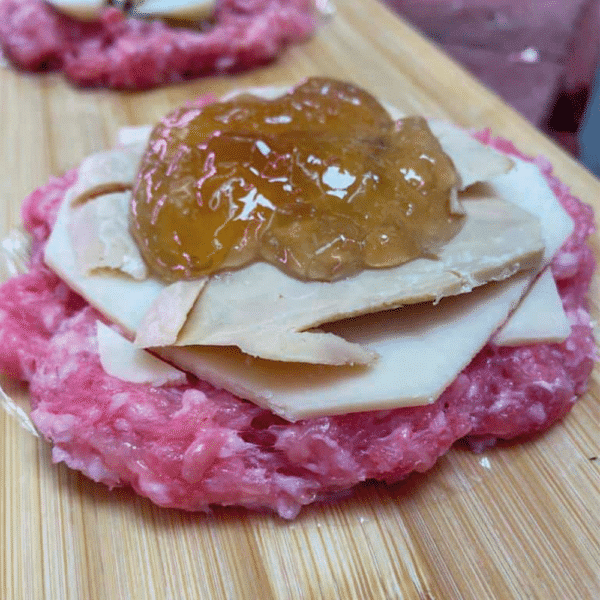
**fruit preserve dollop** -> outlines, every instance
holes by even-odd
[[[191,279],[228,269],[234,269],[259,260],[268,261],[293,277],[330,282],[365,269],[395,266],[419,257],[431,255],[458,232],[463,219],[452,211],[452,196],[459,182],[455,167],[421,117],[408,117],[395,122],[373,96],[351,84],[324,78],[312,78],[272,101],[246,94],[201,108],[178,108],[154,128],[133,189],[130,218],[132,232],[151,271],[164,280]]]

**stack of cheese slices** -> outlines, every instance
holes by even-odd
[[[128,209],[131,189],[151,128],[124,129],[117,148],[87,158],[79,168],[77,180],[66,194],[45,252],[45,261],[57,274],[116,326],[111,328],[98,321],[98,349],[104,369],[117,378],[153,385],[176,385],[185,382],[185,371],[293,421],[301,418],[433,403],[491,337],[496,344],[512,345],[563,341],[570,330],[548,263],[572,232],[573,224],[534,164],[509,158],[477,142],[468,133],[445,122],[429,120],[430,127],[457,168],[463,183],[457,194],[466,216],[462,230],[433,258],[420,258],[395,268],[370,269],[336,282],[302,281],[288,276],[270,264],[260,263],[192,281],[167,284],[150,276],[128,229]],[[262,97],[276,97],[282,89],[250,89]],[[397,110],[387,107],[393,118],[402,117]]]

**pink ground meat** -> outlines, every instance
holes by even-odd
[[[53,458],[109,486],[129,485],[159,505],[205,511],[210,504],[241,505],[256,509],[270,509],[289,519],[304,505],[368,479],[396,482],[414,471],[426,472],[457,440],[464,439],[478,451],[498,440],[540,433],[565,415],[585,389],[595,358],[595,348],[585,298],[595,264],[585,240],[594,228],[592,210],[570,195],[569,190],[551,175],[550,165],[536,161],[562,204],[577,223],[574,233],[554,259],[552,269],[573,328],[570,337],[563,344],[541,344],[515,348],[501,348],[488,344],[433,405],[311,419],[291,424],[265,410],[191,377],[186,386],[157,388],[120,381],[103,372],[97,352],[94,321],[102,317],[58,280],[41,262],[41,252],[62,195],[74,179],[72,172],[36,191],[25,201],[22,218],[35,239],[31,270],[0,287],[0,368],[29,382],[33,422],[53,445]],[[478,138],[502,150],[521,156],[509,142],[491,139],[485,131]]]
[[[126,17],[115,8],[105,8],[99,21],[88,23],[80,22],[60,13],[43,0],[0,0],[0,46],[7,57],[18,67],[30,71],[62,69],[69,80],[80,86],[99,86],[122,89],[142,89],[169,84],[212,73],[231,72],[263,64],[275,58],[287,45],[307,38],[315,27],[314,0],[217,0],[216,22],[205,30],[176,28],[159,21],[147,21]]]

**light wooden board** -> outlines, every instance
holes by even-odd
[[[394,486],[366,485],[333,503],[306,508],[294,522],[237,509],[216,510],[211,516],[161,509],[125,490],[110,491],[50,460],[48,445],[20,427],[17,419],[0,410],[0,599],[12,600],[331,599],[583,599],[600,598],[600,460],[589,460],[600,454],[600,412],[597,368],[589,390],[565,421],[546,434],[524,444],[499,447],[478,455],[456,447],[430,472]],[[120,126],[150,122],[189,98],[209,91],[218,94],[243,85],[288,85],[307,75],[324,74],[353,80],[388,101],[416,112],[448,118],[467,127],[491,127],[495,133],[515,140],[525,153],[546,155],[575,194],[600,210],[600,183],[515,113],[374,0],[337,0],[337,13],[310,43],[290,49],[277,63],[240,76],[211,78],[176,87],[136,94],[74,90],[56,76],[33,76],[0,70],[0,185],[1,235],[18,222],[22,197],[52,176],[76,165],[87,153],[110,146]],[[16,382],[3,377],[2,386],[21,403],[26,400],[26,389]],[[598,277],[591,293],[592,314],[598,318]]]

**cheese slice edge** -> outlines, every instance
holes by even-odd
[[[262,395],[265,397],[266,406],[273,408],[277,412],[290,419],[301,418],[308,415],[307,410],[312,414],[331,414],[328,412],[326,413],[312,412],[310,406],[300,409],[300,413],[297,412],[293,414],[286,410],[284,406],[284,402],[281,401],[281,398],[278,398],[277,389],[270,389],[263,387]],[[231,353],[231,349],[223,348],[219,349],[209,348],[203,349],[207,354],[215,349],[218,354],[219,352],[218,362],[222,364],[222,353]],[[241,387],[244,387],[238,382],[230,382],[225,384],[235,393],[238,393],[243,396],[244,394],[239,391],[235,392]],[[245,356],[239,353],[244,363],[249,363],[254,365],[258,362],[263,362],[263,361],[257,360],[249,359],[249,357]],[[197,352],[193,352],[193,359],[181,359],[180,365],[185,366],[186,360],[192,360],[199,364],[197,358]],[[171,348],[170,351],[175,351],[178,353],[184,352],[187,353],[188,351],[194,349],[182,348]],[[210,371],[210,362],[205,357],[202,369]],[[223,378],[223,376],[213,372],[212,376],[213,382],[218,384],[219,377]],[[550,240],[550,244],[547,245],[552,248],[552,244],[557,247],[564,242],[563,238],[562,241],[554,241]],[[419,401],[429,401],[433,400],[433,395],[424,399],[423,398]],[[398,405],[398,400],[397,398],[393,400],[394,405]],[[561,236],[556,236],[554,231],[554,240],[556,240]],[[382,405],[387,406],[386,401],[388,400],[384,400]],[[369,394],[369,390],[366,390],[365,394]],[[344,405],[342,401],[339,405],[340,406]],[[328,411],[332,408],[330,407],[326,409]],[[194,371],[194,368],[190,368],[191,371]],[[548,234],[544,236],[548,239]],[[197,366],[195,370],[200,370]],[[302,377],[304,380],[305,378],[303,375]],[[265,363],[270,361],[264,361]],[[321,367],[317,367],[318,370]],[[310,405],[310,402],[306,403]],[[346,410],[341,412],[347,412]],[[541,215],[543,220],[543,215]],[[291,365],[292,367],[295,365]]]
[[[554,343],[559,343],[565,340],[571,333],[571,326],[563,307],[552,272],[548,267],[534,283],[508,321],[496,334],[493,339],[494,344],[505,346],[515,346],[541,342]]]
[[[134,383],[147,384],[158,387],[164,385],[184,385],[187,381],[186,373],[143,350],[137,348],[128,340],[100,321],[97,321],[97,334],[98,352],[101,364],[106,373],[121,380]]]
[[[157,349],[159,354],[199,377],[270,410],[290,421],[311,417],[421,405],[435,401],[444,390],[485,344],[497,327],[517,304],[530,283],[533,273],[524,272],[501,282],[495,282],[478,288],[469,294],[445,298],[437,305],[425,303],[403,307],[390,313],[379,313],[329,325],[326,329],[378,352],[379,358],[373,365],[354,367],[332,367],[325,365],[292,364],[251,358],[233,348],[198,347],[168,347]]]

